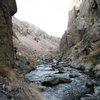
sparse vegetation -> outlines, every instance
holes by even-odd
[[[91,52],[87,55],[81,56],[80,58],[81,60],[86,62],[90,62],[94,64],[96,64],[100,63],[100,48],[97,49]]]
[[[36,69],[36,63],[37,57],[33,55],[31,55],[31,56],[25,53],[24,52],[23,57],[27,60],[27,64],[31,65],[33,69]]]
[[[11,80],[17,79],[16,78],[16,71],[17,73],[16,69],[14,69],[10,67],[4,65],[0,65],[0,75],[4,77],[6,77]]]

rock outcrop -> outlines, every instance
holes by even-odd
[[[74,0],[74,2],[78,2],[73,5],[73,9],[69,12],[69,18],[68,27],[63,36],[62,37],[60,44],[60,48],[61,52],[62,52],[66,53],[67,57],[65,55],[65,58],[69,58],[72,59],[72,66],[77,66],[82,63],[83,63],[86,65],[81,65],[86,67],[91,65],[92,66],[92,70],[91,68],[88,68],[88,72],[89,71],[93,70],[94,72],[94,67],[100,63],[100,1],[98,0]],[[87,64],[85,63],[89,63]]]
[[[24,79],[24,74],[21,72],[22,68],[20,68],[18,69],[15,65],[14,67],[15,59],[14,51],[13,42],[13,38],[12,21],[12,17],[16,12],[17,11],[16,2],[15,0],[0,0],[0,100],[42,100],[41,94],[39,93],[39,89],[35,86],[26,82]],[[20,60],[21,64],[28,60],[24,60],[21,62],[21,59],[16,58],[18,62]],[[25,67],[24,68],[25,70],[29,70]],[[12,68],[15,67],[17,68]]]
[[[12,20],[11,16],[12,16],[16,13],[17,9],[15,0],[0,0],[0,65],[3,65],[12,66],[10,65],[14,64],[14,55],[13,46],[12,37],[13,33],[12,28]]]

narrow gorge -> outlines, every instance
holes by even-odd
[[[17,19],[14,15],[18,11],[17,4],[16,5],[17,0],[1,0],[0,3],[0,41],[0,100],[100,100],[100,0],[72,0],[71,6],[70,10],[68,14],[68,25],[62,37],[60,38],[54,36],[48,35],[49,34],[37,26],[28,22]]]

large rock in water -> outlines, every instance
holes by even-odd
[[[16,4],[15,0],[0,0],[0,65],[4,65],[11,66],[14,62],[14,53],[13,46],[12,37],[13,33],[12,28],[12,22],[11,18],[12,20],[11,16],[15,14],[17,10]]]
[[[57,77],[53,78],[49,80],[42,82],[43,87],[44,86],[51,87],[55,86],[59,84],[67,83],[71,83],[72,81],[69,77],[68,79],[66,78],[62,78]]]

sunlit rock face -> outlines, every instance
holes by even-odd
[[[93,38],[97,38],[98,37],[99,39],[99,21],[100,23],[99,19],[100,17],[99,4],[98,0],[72,0],[76,3],[72,4],[73,5],[73,9],[69,12],[69,21],[67,31],[66,30],[63,37],[62,38],[62,39],[61,43],[64,40],[68,41],[67,42],[66,44],[70,47],[71,47],[77,44],[77,42],[78,42],[82,41],[86,39],[85,37],[88,37],[89,39],[89,36],[91,41]],[[94,33],[96,36],[93,37]],[[64,38],[68,37],[67,38],[67,39]],[[78,7],[77,5],[78,3]]]
[[[18,20],[18,19],[14,17],[12,18],[13,26],[13,30],[15,34],[13,35],[17,38],[14,38],[14,44],[17,48],[19,52],[20,51],[23,55],[23,53],[28,55],[31,59],[33,56],[34,55],[35,55],[39,57],[40,58],[44,58],[44,56],[54,54],[51,52],[56,51],[57,51],[59,47],[60,38],[48,35],[47,33],[38,27],[30,23]]]
[[[61,52],[67,52],[68,50],[70,51],[69,56],[67,54],[67,57],[69,57],[73,60],[80,59],[82,61],[88,62],[93,64],[94,66],[100,63],[100,0],[73,0],[74,4],[73,2],[72,6],[73,4],[72,8],[73,8],[69,13],[69,20],[67,29],[62,37],[60,44],[60,48]]]
[[[12,28],[11,16],[15,14],[17,10],[16,4],[15,0],[0,0],[0,65],[3,65],[1,64],[10,66],[12,65],[14,61],[14,57],[13,46],[12,37],[13,33]]]

